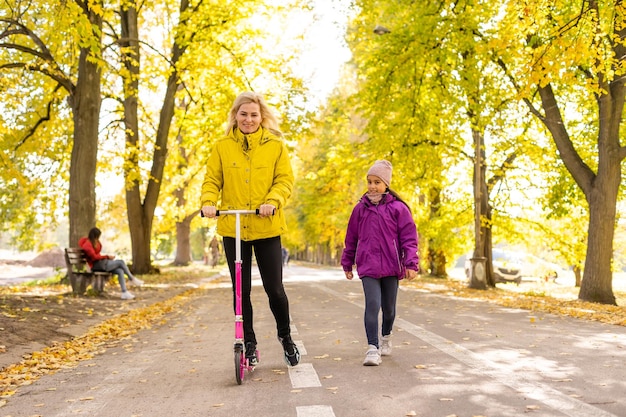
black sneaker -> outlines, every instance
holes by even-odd
[[[298,349],[296,345],[290,336],[283,338],[279,338],[284,350],[285,360],[288,365],[293,367],[299,364],[300,358],[300,354]]]
[[[256,345],[252,342],[247,342],[246,345],[246,350],[245,354],[247,359],[250,366],[254,366],[258,365],[258,359],[256,351]]]

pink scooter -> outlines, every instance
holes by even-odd
[[[241,385],[245,377],[245,371],[252,372],[255,366],[250,365],[248,360],[245,355],[242,304],[242,280],[241,269],[242,263],[241,254],[240,215],[259,214],[259,209],[255,210],[218,210],[215,216],[228,215],[235,215],[236,221],[236,242],[235,247],[236,251],[235,262],[235,332],[234,353],[235,373],[237,384]],[[259,353],[257,349],[256,354],[258,359]]]

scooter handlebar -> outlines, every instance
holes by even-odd
[[[259,214],[259,209],[254,209],[256,210],[216,210],[216,216],[232,214]],[[201,217],[205,217],[201,209],[200,213]],[[275,213],[275,209],[272,214],[273,216]]]
[[[254,209],[256,210],[217,210],[216,212],[216,216],[232,214],[259,214],[259,209]]]

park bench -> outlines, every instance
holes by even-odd
[[[89,284],[97,294],[102,293],[106,282],[112,275],[110,272],[92,271],[86,259],[84,250],[81,248],[65,248],[65,258],[67,270],[67,275],[74,294],[80,295],[84,294]]]

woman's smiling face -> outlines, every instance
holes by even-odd
[[[245,134],[249,134],[253,133],[257,131],[262,121],[260,106],[256,103],[251,102],[249,103],[245,103],[240,106],[236,116],[237,125],[241,131]]]

